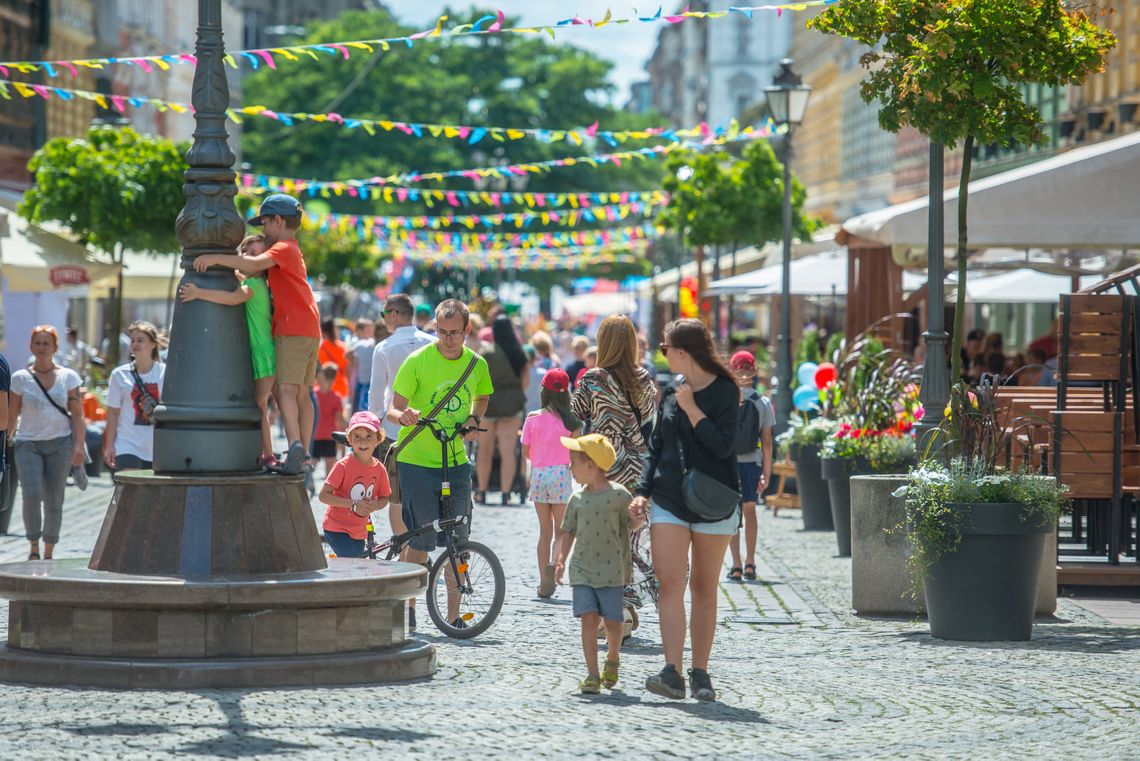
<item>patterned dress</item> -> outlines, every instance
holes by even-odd
[[[585,423],[589,432],[602,434],[608,437],[615,448],[617,458],[607,477],[632,492],[639,482],[643,467],[643,457],[648,449],[632,408],[632,403],[637,403],[643,424],[651,422],[655,409],[655,386],[648,372],[643,367],[637,367],[635,371],[641,393],[627,396],[613,376],[604,369],[597,368],[587,371],[579,382],[571,400],[572,412]]]

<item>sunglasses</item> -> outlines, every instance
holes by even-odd
[[[669,351],[675,347],[669,345],[663,344],[659,347],[663,356],[668,356]]]

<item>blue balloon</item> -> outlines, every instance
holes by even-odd
[[[810,386],[805,384],[796,389],[793,394],[793,404],[796,409],[802,412],[807,412],[819,408],[819,391],[814,386]]]
[[[803,362],[797,370],[797,378],[801,387],[810,387],[815,389],[814,377],[818,367],[817,363],[809,362]]]

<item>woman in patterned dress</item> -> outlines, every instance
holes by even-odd
[[[601,323],[597,337],[597,366],[583,375],[572,397],[573,414],[584,422],[588,432],[606,435],[613,444],[617,457],[614,465],[608,472],[608,478],[630,490],[637,487],[643,467],[643,457],[648,447],[641,428],[652,421],[655,403],[655,386],[647,370],[637,364],[638,353],[637,332],[633,323],[627,316],[610,316]]]

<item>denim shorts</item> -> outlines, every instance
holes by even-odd
[[[599,614],[604,619],[610,621],[624,621],[624,587],[618,586],[597,588],[584,585],[572,585],[573,596],[572,607],[574,617],[580,617],[585,614]]]
[[[442,469],[425,467],[398,461],[397,465],[402,501],[403,519],[409,530],[430,524],[440,518],[440,504]],[[472,491],[472,466],[467,464],[448,467],[452,498],[452,517],[470,515]],[[413,539],[410,544],[411,549],[427,552],[444,545],[443,533],[428,532]],[[466,539],[469,533],[469,524],[456,526],[454,530],[458,539]]]
[[[362,539],[354,539],[348,533],[329,531],[325,531],[324,537],[334,554],[339,558],[359,558],[364,557],[366,541]]]
[[[708,535],[719,535],[730,536],[735,534],[739,528],[740,520],[740,509],[738,505],[730,516],[720,521],[691,523],[685,521],[654,502],[651,506],[650,519],[650,524],[675,525],[685,527],[692,533]]]

